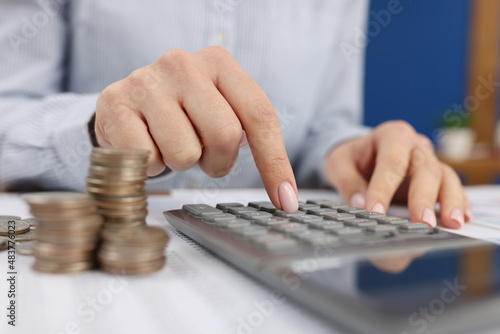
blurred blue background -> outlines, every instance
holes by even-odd
[[[461,104],[466,96],[467,80],[467,53],[470,10],[469,0],[399,0],[403,9],[399,14],[392,15],[390,23],[380,29],[378,34],[373,33],[367,48],[365,88],[365,124],[375,126],[389,119],[403,119],[409,122],[420,132],[433,138],[433,132],[439,125],[438,120],[445,110],[452,108],[454,104]],[[377,13],[388,8],[389,0],[371,0],[371,11]],[[380,25],[374,15],[370,15],[369,20]]]

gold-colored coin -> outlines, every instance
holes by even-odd
[[[157,271],[163,268],[166,262],[166,258],[162,258],[162,259],[154,261],[145,265],[139,267],[123,266],[112,266],[105,264],[101,264],[101,269],[109,273],[117,275],[144,275],[152,273]]]
[[[147,227],[120,231],[108,231],[106,230],[102,232],[102,238],[107,241],[111,242],[114,244],[125,244],[129,245],[158,243],[162,244],[163,243],[166,245],[170,238],[163,228],[148,226]]]
[[[92,197],[87,194],[78,192],[43,192],[39,193],[34,193],[25,195],[24,198],[30,205],[32,209],[40,206],[44,207],[48,205],[52,205],[58,207],[67,209],[71,208],[75,208],[83,206],[87,206],[93,203]]]
[[[92,154],[94,156],[113,156],[116,158],[148,158],[150,154],[150,151],[141,149],[129,148],[109,148],[97,147],[93,149]]]
[[[95,250],[97,246],[96,244],[76,245],[61,245],[48,243],[44,243],[39,241],[34,245],[34,252],[39,253],[49,256],[51,255],[56,256],[60,254],[73,254],[86,253],[91,252]]]
[[[43,261],[37,260],[34,265],[33,269],[39,272],[48,273],[69,273],[67,274],[76,273],[91,269],[95,266],[93,262],[80,262],[68,264],[63,264],[53,263],[49,261]]]

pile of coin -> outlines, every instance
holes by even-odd
[[[145,220],[147,213],[147,199],[144,188],[147,177],[147,172],[149,152],[144,150],[120,148],[94,148],[91,157],[91,163],[86,181],[86,191],[94,197],[98,207],[98,212],[104,217],[104,229],[118,229],[142,226],[145,226]]]
[[[167,233],[160,227],[144,227],[116,230],[108,229],[102,232],[102,242],[98,252],[98,259],[102,270],[115,274],[126,275],[138,275],[151,273],[159,270],[165,265],[165,259],[164,250],[169,240]]]
[[[25,199],[30,206],[31,212],[34,216],[38,225],[37,230],[37,241],[33,248],[36,260],[33,268],[39,272],[60,273],[74,273],[95,267],[95,252],[99,239],[99,234],[102,224],[102,218],[97,212],[97,208],[92,197],[88,194],[75,192],[45,192],[25,195]]]

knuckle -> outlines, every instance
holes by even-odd
[[[200,146],[193,146],[188,148],[184,148],[178,151],[173,152],[164,158],[168,161],[164,161],[169,167],[176,168],[180,168],[192,165],[198,162],[201,156],[202,152]]]
[[[110,110],[113,110],[122,103],[124,95],[125,96],[123,89],[119,83],[114,83],[105,88],[101,93],[98,98],[97,105],[97,111],[102,114]]]
[[[408,122],[401,120],[396,120],[388,122],[387,121],[387,126],[391,128],[391,130],[403,136],[411,137],[416,135],[416,131],[415,130]]]
[[[217,133],[216,140],[214,143],[215,147],[214,148],[217,152],[224,155],[232,153],[234,151],[241,139],[242,133],[242,129],[240,124],[236,124],[236,122],[230,122],[222,126]]]
[[[233,59],[233,57],[229,51],[225,48],[221,46],[210,46],[206,48],[205,47],[204,51],[208,56],[217,60],[224,62],[228,61]]]
[[[165,70],[169,70],[169,71],[174,69],[180,71],[184,71],[192,67],[192,55],[188,52],[184,50],[178,49],[173,49],[163,54],[157,62],[160,67]]]
[[[253,115],[255,123],[260,125],[266,129],[273,129],[280,128],[280,123],[276,112],[269,101],[266,99],[260,99],[255,101],[251,104],[254,111]]]

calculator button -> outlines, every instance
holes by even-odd
[[[280,210],[276,210],[274,213],[274,215],[287,218],[291,218],[297,216],[304,215],[307,214],[303,211],[301,211],[299,210],[292,213],[288,213],[284,211]]]
[[[353,214],[358,213],[365,212],[367,211],[362,208],[352,207],[341,207],[343,208],[338,208],[338,212],[341,213],[346,213]]]
[[[280,224],[272,226],[272,230],[284,233],[288,233],[300,231],[307,230],[307,225],[299,223],[290,223]]]
[[[318,237],[327,236],[328,234],[323,231],[308,229],[307,230],[303,230],[294,232],[290,232],[289,235],[293,237],[298,239],[314,237]]]
[[[249,207],[248,206],[244,207],[232,207],[228,208],[228,212],[236,215],[240,215],[241,213],[248,212],[257,211],[257,209],[253,207]]]
[[[286,223],[290,222],[290,219],[282,217],[277,217],[273,216],[271,217],[266,217],[258,218],[254,218],[254,223],[260,225],[265,226],[269,226]]]
[[[347,236],[358,236],[363,235],[363,231],[361,229],[353,227],[343,227],[345,228],[338,229],[334,229],[329,232],[340,237]]]
[[[324,217],[312,215],[309,215],[305,214],[307,215],[303,215],[292,217],[291,219],[292,221],[306,224],[309,223],[322,221]]]
[[[356,216],[346,213],[333,213],[331,214],[327,214],[323,215],[323,218],[327,220],[342,221],[344,221],[352,219],[356,219]]]
[[[251,224],[251,222],[247,220],[241,219],[234,219],[232,220],[226,220],[218,221],[214,223],[217,227],[225,228],[229,228],[235,226],[250,226]]]
[[[220,214],[224,213],[220,210],[205,204],[185,204],[187,205],[183,205],[182,210],[187,212],[192,215],[199,217],[204,217],[208,215]]]
[[[237,219],[238,218],[234,215],[226,213],[221,214],[209,215],[208,215],[202,220],[209,223],[213,223],[218,221],[229,220]]]
[[[339,238],[334,236],[329,235],[331,236],[315,237],[305,237],[301,239],[300,240],[310,245],[317,246],[330,246],[339,244]]]
[[[321,216],[328,214],[332,214],[337,213],[337,210],[324,208],[319,208],[321,209],[308,210],[307,213],[308,214],[316,215]]]
[[[378,225],[377,224],[376,220],[364,219],[359,218],[357,219],[346,220],[344,223],[344,225],[353,227],[364,228],[374,226]]]
[[[318,205],[308,203],[304,203],[299,205],[299,210],[307,212],[309,210],[318,209],[321,207]]]
[[[249,207],[253,207],[258,209],[260,210],[262,206],[268,205],[272,205],[272,203],[268,201],[259,201],[255,202],[249,202],[248,205]]]
[[[231,233],[239,236],[246,237],[259,235],[263,235],[268,233],[268,229],[261,226],[252,225],[248,226],[233,226],[229,228],[230,232]]]
[[[314,199],[312,200],[308,200],[307,203],[319,205],[322,208],[339,209],[337,208],[343,207],[347,207],[348,205],[344,203],[329,201],[331,200],[318,199]]]
[[[374,226],[367,228],[367,231],[373,233],[378,233],[393,232],[397,232],[397,227],[392,225],[376,225],[378,226]]]
[[[251,212],[245,212],[241,213],[240,217],[244,219],[252,220],[258,218],[269,218],[273,215],[267,212],[257,211],[253,211]]]
[[[370,219],[372,219],[380,217],[385,217],[386,215],[382,213],[378,212],[370,211],[366,211],[368,212],[363,212],[355,213],[355,216],[359,218]]]
[[[243,207],[244,205],[240,203],[236,203],[234,202],[232,203],[218,203],[216,206],[216,208],[224,211],[225,213],[231,207]]]
[[[271,213],[273,213],[277,210],[279,210],[272,204],[267,204],[269,205],[264,205],[260,206],[259,210]]]
[[[310,223],[309,225],[311,228],[323,230],[327,230],[344,228],[344,224],[341,222],[333,221],[329,220],[327,221],[323,221]]]
[[[405,223],[401,224],[398,226],[400,230],[405,231],[420,231],[418,232],[427,231],[431,231],[431,227],[425,223],[419,222],[415,222],[413,223]]]
[[[344,203],[338,202],[328,202],[330,203],[321,204],[321,208],[326,208],[338,210],[338,209],[348,207],[348,205]]]
[[[375,220],[380,224],[398,225],[403,223],[407,223],[410,222],[406,219],[401,218],[392,216],[385,216],[387,217],[382,217],[374,218],[374,220]]]

